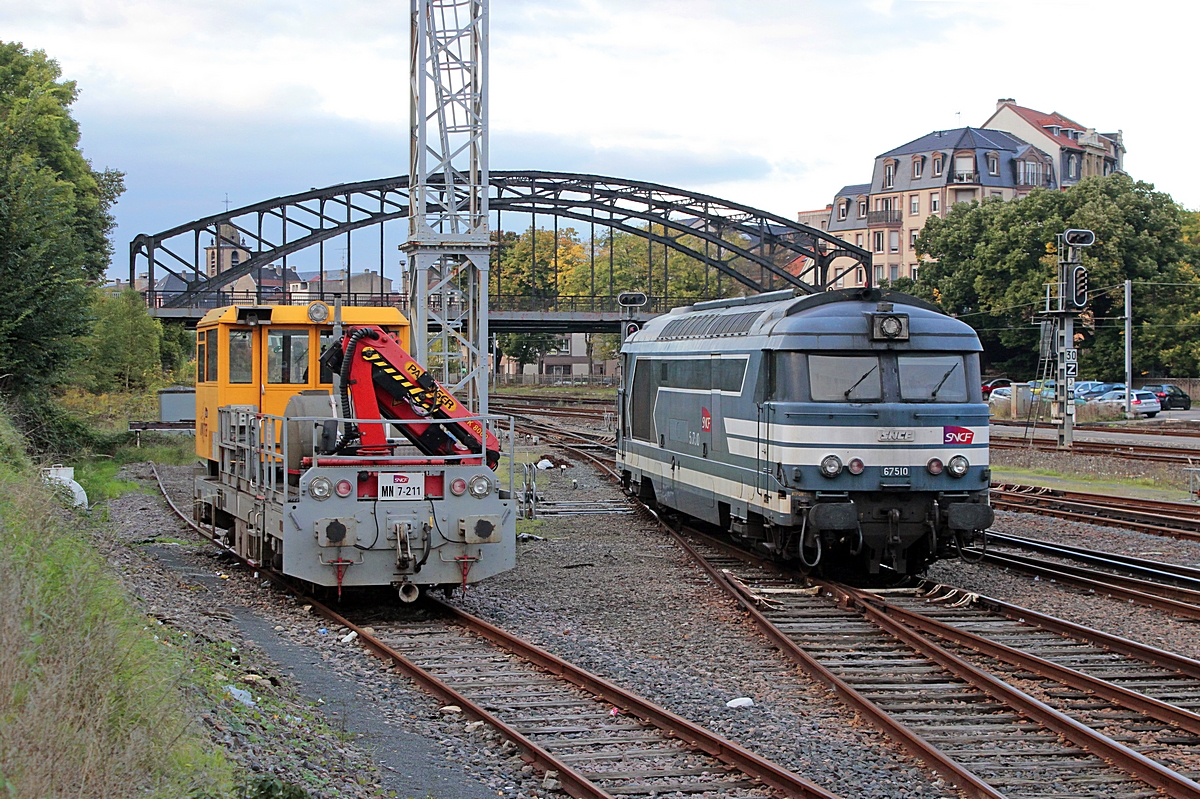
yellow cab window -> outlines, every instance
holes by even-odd
[[[333,334],[332,329],[321,329],[319,335],[319,350],[318,357],[323,354],[333,342]],[[322,384],[332,384],[332,371],[322,362],[320,366],[320,377],[319,382]]]
[[[217,378],[218,344],[218,330],[210,330],[207,335],[208,343],[205,362],[205,379],[209,382],[215,382]]]
[[[267,335],[267,382],[277,384],[306,384],[308,380],[309,354],[309,330],[270,330]]]
[[[228,359],[229,369],[229,382],[233,384],[248,384],[252,382],[253,376],[252,339],[252,330],[230,330],[229,335]]]
[[[205,382],[206,346],[207,331],[202,331],[197,336],[196,365],[197,365],[196,374],[197,382]]]

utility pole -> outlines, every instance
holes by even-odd
[[[1133,418],[1132,406],[1132,301],[1131,280],[1124,280],[1124,298],[1125,310],[1124,327],[1125,339],[1124,344],[1125,366],[1125,380],[1126,384],[1125,397],[1125,419]]]
[[[411,0],[409,237],[402,248],[408,255],[412,351],[417,360],[464,400],[470,410],[484,415],[488,409],[488,277],[489,273],[488,66],[488,0]],[[435,357],[440,359],[440,369],[435,370]]]
[[[1059,320],[1058,331],[1056,390],[1056,411],[1058,430],[1058,447],[1069,449],[1073,443],[1073,424],[1075,412],[1074,392],[1078,371],[1078,351],[1074,344],[1074,319],[1088,304],[1088,283],[1087,270],[1081,263],[1081,249],[1095,243],[1095,234],[1089,230],[1069,229],[1057,235],[1058,265],[1058,295],[1055,303],[1047,302],[1047,314]]]

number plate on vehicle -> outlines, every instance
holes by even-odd
[[[909,477],[909,467],[886,466],[882,468],[882,477]]]
[[[425,477],[424,473],[382,472],[378,474],[378,500],[424,500]]]

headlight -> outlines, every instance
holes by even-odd
[[[307,315],[310,321],[317,324],[325,322],[329,317],[329,310],[328,306],[320,302],[316,302],[309,305],[307,311]]]
[[[947,467],[949,472],[952,477],[959,478],[965,475],[969,467],[969,462],[963,455],[955,455],[948,462]]]
[[[927,471],[932,475],[937,475],[941,474],[944,468],[943,462],[937,458],[931,458],[927,464]]]
[[[847,468],[852,475],[858,475],[862,474],[865,468],[864,462],[858,458],[854,458],[849,461]]]
[[[468,489],[472,497],[479,499],[486,497],[491,492],[491,483],[487,476],[483,475],[476,475],[469,480]]]
[[[840,459],[835,455],[828,455],[820,462],[820,469],[823,476],[830,478],[836,477],[841,473],[843,465]]]
[[[308,489],[311,496],[315,499],[321,501],[328,499],[332,495],[333,489],[333,484],[328,478],[319,476],[310,481]]]
[[[467,491],[467,482],[462,478],[454,478],[450,484],[450,491],[455,496],[461,496]]]

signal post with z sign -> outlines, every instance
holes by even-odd
[[[1058,267],[1057,297],[1047,296],[1046,314],[1056,320],[1057,334],[1056,346],[1057,356],[1055,406],[1059,448],[1069,449],[1073,443],[1073,425],[1075,413],[1075,384],[1078,377],[1078,350],[1075,346],[1074,323],[1077,316],[1088,306],[1088,277],[1086,267],[1081,264],[1081,250],[1095,244],[1095,234],[1092,230],[1070,229],[1057,235]]]

